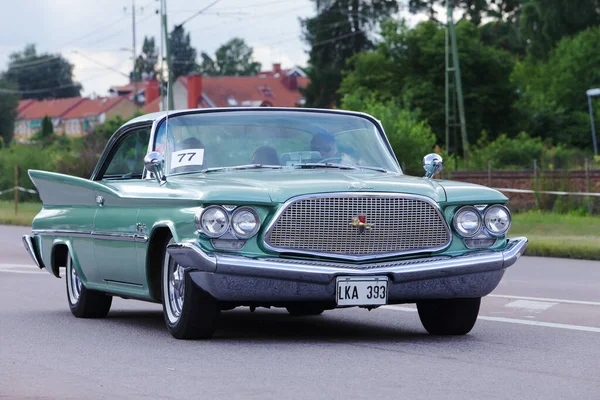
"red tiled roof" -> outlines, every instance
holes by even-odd
[[[53,118],[62,116],[80,103],[86,99],[79,97],[74,97],[72,98],[56,99],[52,100],[36,101],[20,110],[17,119],[22,120],[32,120],[44,118],[46,116]]]
[[[159,96],[151,102],[146,104],[143,108],[144,112],[147,113],[157,112],[160,111],[160,107],[161,97]]]
[[[133,92],[134,87],[134,83],[131,82],[125,85],[111,87],[110,89],[117,92]],[[146,81],[141,81],[137,83],[137,86],[138,92],[142,91],[146,88],[148,80],[144,80]]]
[[[229,98],[234,99],[238,104],[238,106],[244,106],[243,101],[258,102],[269,102],[272,106],[279,107],[293,107],[297,105],[299,101],[303,96],[296,90],[289,90],[283,83],[281,78],[268,77],[262,78],[254,76],[236,77],[206,77],[202,76],[202,92],[218,107],[229,107],[233,106],[228,102]],[[309,81],[308,79],[299,77],[297,80],[298,87],[305,87]]]
[[[90,99],[87,98],[62,116],[62,119],[67,119],[82,118],[98,116],[112,108],[122,101],[126,100],[126,96],[121,96],[119,97],[113,97]]]
[[[26,100],[19,100],[17,108],[17,113],[19,113],[24,110],[24,109],[37,101],[38,100],[33,99],[30,99]]]

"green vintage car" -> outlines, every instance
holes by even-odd
[[[218,325],[219,312],[239,307],[284,307],[293,316],[317,315],[334,308],[356,306],[371,309],[387,304],[416,303],[421,321],[430,334],[456,335],[469,333],[477,318],[481,298],[496,288],[506,268],[514,264],[527,248],[527,238],[506,239],[511,220],[506,197],[497,191],[477,185],[433,179],[443,166],[438,154],[424,156],[425,177],[404,176],[379,121],[366,114],[326,110],[258,108],[192,110],[155,113],[133,119],[121,127],[109,141],[90,179],[34,170],[29,171],[44,206],[33,222],[32,235],[23,236],[24,245],[38,266],[59,278],[61,267],[65,268],[67,300],[75,317],[105,317],[109,311],[113,296],[162,303],[167,328],[175,338],[210,338]]]

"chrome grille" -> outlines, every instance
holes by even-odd
[[[437,250],[445,247],[450,241],[449,229],[438,208],[429,200],[421,196],[407,195],[369,195],[352,193],[347,195],[330,195],[308,196],[294,199],[284,206],[265,236],[265,242],[268,248],[281,252],[287,251],[319,255],[340,256],[351,259],[358,259],[376,256],[381,257],[397,254],[404,254]],[[360,233],[358,227],[352,225],[352,219],[363,215],[368,223],[373,227]]]

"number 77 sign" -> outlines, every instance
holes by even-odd
[[[172,152],[171,157],[171,169],[180,167],[185,166],[199,166],[203,165],[204,149],[186,149],[181,151]]]

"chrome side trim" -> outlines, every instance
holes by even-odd
[[[37,266],[37,267],[41,269],[44,268],[42,261],[38,258],[32,239],[30,235],[23,235],[22,239],[24,244],[25,248]]]
[[[80,231],[62,230],[40,229],[32,231],[34,234],[44,236],[62,236],[75,237],[90,238],[102,240],[127,241],[132,242],[139,242],[144,243],[148,241],[148,236],[143,234],[123,233],[119,233],[96,231]]]
[[[419,195],[383,192],[336,192],[332,193],[327,193],[303,195],[294,197],[285,202],[276,213],[266,228],[263,238],[263,244],[265,248],[273,252],[290,254],[309,255],[330,258],[336,258],[354,261],[358,261],[372,259],[378,259],[406,255],[424,253],[432,253],[444,250],[450,246],[452,239],[452,234],[449,225],[444,216],[438,203],[428,197]],[[266,240],[272,229],[289,206],[296,202],[308,199],[317,198],[326,198],[329,197],[374,197],[397,198],[404,198],[424,201],[430,204],[435,210],[445,227],[447,236],[447,241],[445,245],[437,248],[429,248],[422,250],[413,250],[381,254],[374,254],[362,256],[356,256],[340,254],[315,252],[284,248],[274,247],[268,244]]]
[[[525,237],[508,240],[508,245],[505,251],[484,251],[456,257],[439,257],[379,263],[373,263],[377,268],[361,269],[359,265],[328,262],[314,262],[303,260],[258,259],[226,254],[207,254],[196,245],[191,243],[184,243],[169,245],[167,250],[177,263],[193,271],[213,272],[218,275],[240,276],[328,284],[337,276],[356,276],[389,275],[394,283],[418,281],[502,270],[514,264],[526,249],[528,242]]]

